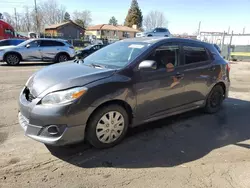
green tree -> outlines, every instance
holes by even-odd
[[[118,23],[118,22],[114,16],[112,16],[109,21],[109,24],[112,25],[116,26]]]
[[[71,20],[70,15],[68,12],[65,12],[64,17],[64,22],[70,21]]]
[[[127,16],[125,20],[125,24],[124,24],[125,26],[132,27],[133,25],[137,25],[138,28],[141,28],[142,26],[143,17],[142,14],[141,9],[139,7],[137,0],[132,0],[131,6],[129,10],[128,11],[128,12]]]

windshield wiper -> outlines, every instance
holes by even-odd
[[[80,63],[84,63],[84,60],[82,59],[75,59],[74,62],[80,64]]]

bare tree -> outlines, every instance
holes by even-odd
[[[144,23],[143,23],[145,28],[148,30],[158,27],[166,27],[168,23],[167,19],[165,17],[163,12],[156,11],[152,11],[150,12],[146,15],[144,19]]]
[[[63,21],[63,18],[66,11],[65,7],[61,5],[60,6],[56,0],[47,0],[38,5],[38,11],[40,28],[44,28],[46,25],[50,25],[60,23]]]
[[[14,17],[8,13],[7,12],[3,12],[3,20],[10,24],[10,25],[14,26],[15,24]]]
[[[78,11],[74,11],[73,14],[73,20],[77,23],[83,27],[85,27],[89,26],[92,21],[92,19],[91,12],[87,10],[85,10],[80,12]]]

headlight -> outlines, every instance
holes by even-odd
[[[75,88],[62,91],[54,92],[47,95],[42,99],[41,104],[46,105],[54,105],[65,104],[73,101],[79,98],[86,93],[87,89],[88,88],[82,87],[79,87]]]

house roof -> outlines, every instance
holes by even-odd
[[[91,26],[86,29],[88,31],[101,30],[105,30],[120,31],[135,32],[139,32],[139,30],[135,29],[125,26],[118,25],[118,26],[111,25],[107,24],[99,24],[101,25],[97,25]]]
[[[44,28],[46,29],[44,30],[49,29],[56,29],[60,27],[64,26],[68,24],[72,24],[76,25],[76,26],[81,28],[84,29],[84,28],[77,24],[72,21],[69,21],[65,22],[57,24],[50,25]]]

